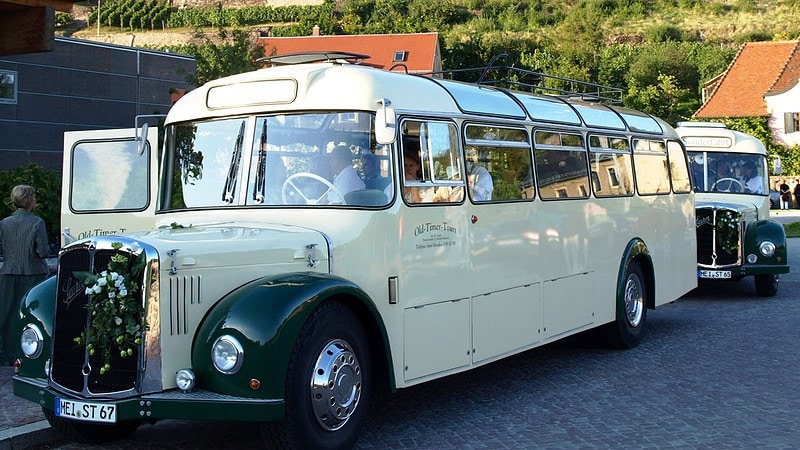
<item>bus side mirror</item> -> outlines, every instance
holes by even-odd
[[[375,129],[375,136],[377,144],[392,144],[396,139],[397,119],[396,110],[389,106],[391,102],[386,98],[378,100],[380,106],[376,112]]]
[[[774,175],[780,175],[782,172],[782,162],[780,158],[778,157],[774,157],[773,162],[773,171]]]
[[[147,122],[144,122],[141,128],[141,132],[140,134],[137,128],[137,133],[136,140],[138,144],[138,155],[141,156],[143,155],[147,147],[148,139],[148,132],[149,126]]]

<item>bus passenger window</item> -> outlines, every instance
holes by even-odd
[[[591,135],[589,139],[590,149],[590,164],[592,175],[592,181],[595,194],[598,197],[628,196],[633,195],[633,170],[630,147],[627,139],[619,137]]]
[[[588,198],[589,171],[586,159],[586,153],[582,147],[582,139],[581,135],[553,132],[546,132],[536,131],[536,146],[534,157],[540,194],[543,199],[576,198]]]
[[[634,162],[636,173],[636,185],[640,195],[667,194],[670,192],[670,182],[667,156],[665,147],[663,142],[658,141],[638,139],[634,141]]]
[[[458,138],[455,126],[450,122],[422,121],[407,120],[402,125],[403,135],[402,140],[403,162],[403,197],[407,203],[456,203],[464,200],[464,182],[461,178],[461,167]]]
[[[687,193],[691,191],[691,184],[689,176],[686,158],[681,144],[675,141],[669,141],[667,145],[667,149],[670,166],[670,173],[674,193]]]
[[[468,125],[465,130],[465,155],[468,192],[472,201],[477,203],[495,201],[519,200],[533,198],[531,184],[533,179],[530,146],[527,130],[483,125]]]

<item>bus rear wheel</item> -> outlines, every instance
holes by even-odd
[[[765,297],[772,297],[777,294],[780,280],[779,275],[771,274],[767,274],[763,275],[755,275],[754,279],[757,295]]]
[[[371,387],[371,369],[367,341],[362,327],[352,311],[341,303],[331,302],[315,311],[304,326],[292,352],[287,375],[285,401],[286,418],[282,423],[265,424],[263,436],[269,445],[293,448],[336,449],[353,447],[366,417]]]
[[[625,272],[624,280],[617,294],[616,309],[616,320],[603,326],[600,331],[604,343],[612,348],[625,349],[636,347],[641,341],[646,323],[647,313],[646,299],[647,293],[644,274],[639,264],[634,262],[628,265]]]

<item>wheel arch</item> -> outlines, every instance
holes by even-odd
[[[391,361],[387,332],[373,301],[360,287],[345,279],[327,274],[309,273],[296,273],[263,277],[246,284],[229,293],[210,309],[196,332],[192,348],[192,368],[197,373],[198,387],[216,392],[258,398],[283,399],[289,360],[292,350],[305,323],[316,309],[327,302],[339,302],[349,307],[362,323],[369,342],[373,365],[376,374],[384,375],[388,378],[376,379],[376,383],[386,383],[393,388]],[[210,358],[211,347],[216,339],[223,335],[231,335],[241,342],[244,352],[244,362],[237,374],[223,375],[214,368]],[[253,379],[259,380],[260,388],[255,390],[250,387]]]
[[[652,260],[649,249],[643,240],[637,237],[629,241],[623,253],[618,271],[617,286],[616,292],[623,292],[625,280],[625,275],[632,264],[638,264],[645,276],[646,300],[646,305],[648,309],[655,309],[655,274]]]

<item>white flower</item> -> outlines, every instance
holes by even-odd
[[[95,292],[94,291],[92,287],[87,287],[85,290],[85,294],[87,295],[91,295]]]
[[[113,280],[117,280],[119,276],[119,274],[115,272],[111,272],[111,279]]]
[[[119,277],[114,283],[117,288],[119,288],[123,285],[124,281],[124,279],[123,277]]]
[[[122,286],[119,291],[120,296],[123,297],[127,296],[129,294],[124,286]]]
[[[119,317],[115,317],[115,324],[117,325],[121,325],[122,323],[122,319]]]
[[[115,293],[113,291],[109,291],[108,294],[109,299],[113,299],[115,297]]]
[[[107,281],[105,277],[102,277],[97,279],[96,284],[100,286],[104,286],[107,285]]]
[[[100,294],[102,291],[102,287],[97,284],[95,284],[92,288],[95,294]]]

